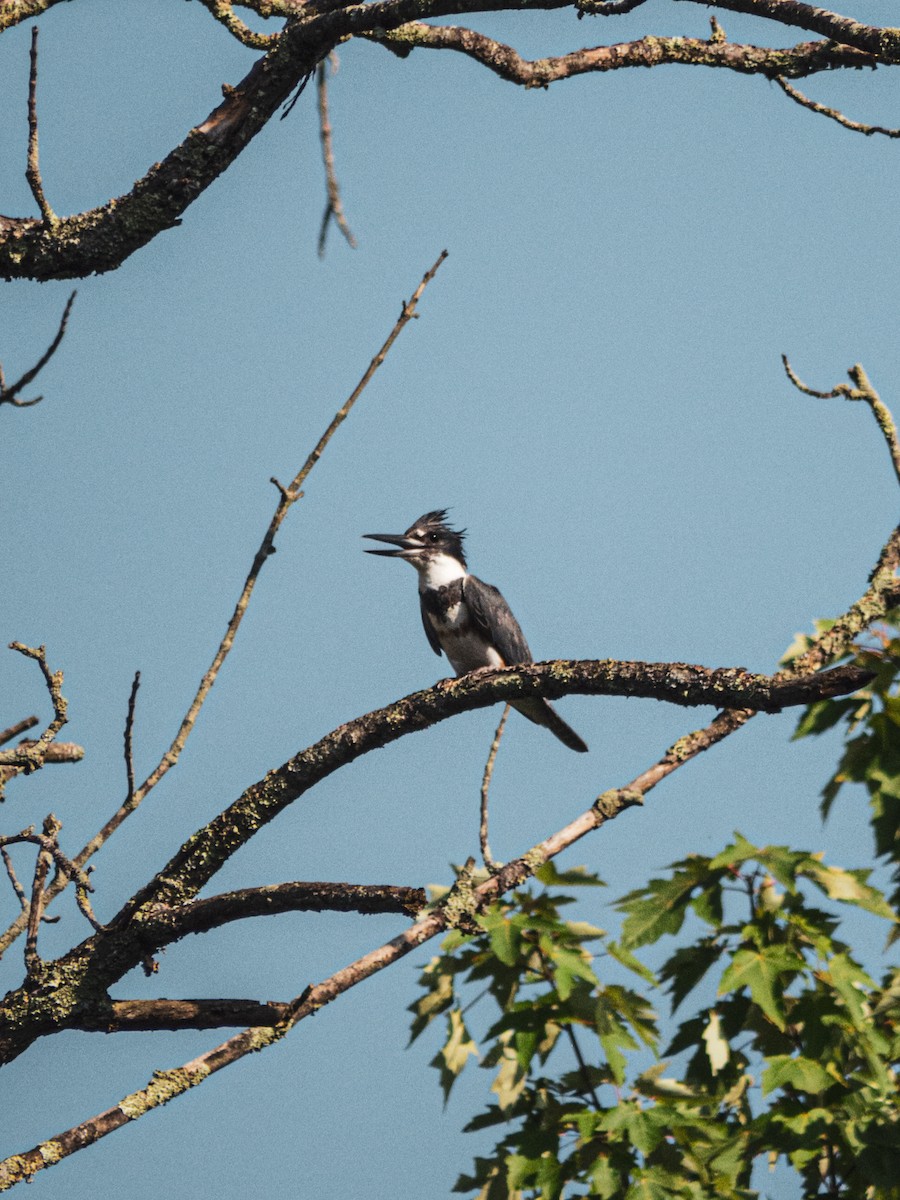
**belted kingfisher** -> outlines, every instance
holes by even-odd
[[[398,548],[367,550],[370,554],[402,558],[411,563],[418,573],[421,614],[426,636],[437,656],[444,652],[458,676],[483,668],[496,668],[534,662],[533,657],[519,625],[498,589],[468,573],[463,547],[464,530],[453,530],[446,522],[447,510],[436,510],[423,515],[401,535],[369,534],[364,537],[388,543]],[[587,752],[587,745],[542,696],[510,701],[515,708],[533,722],[546,727],[571,750]]]

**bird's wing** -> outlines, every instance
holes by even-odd
[[[423,626],[430,645],[436,655],[440,656],[442,653],[442,648],[439,640],[430,622],[426,609],[423,596],[420,593],[420,611]]]
[[[533,662],[533,657],[520,627],[499,590],[471,575],[467,575],[463,581],[463,598],[475,627],[498,652],[507,665]]]

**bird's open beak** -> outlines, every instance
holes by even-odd
[[[414,554],[423,547],[423,543],[418,539],[404,535],[368,534],[363,536],[368,539],[385,542],[398,548],[394,549],[373,549],[364,551],[374,555],[394,557],[407,557]]]

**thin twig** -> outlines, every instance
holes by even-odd
[[[27,371],[12,386],[6,387],[2,365],[0,365],[0,404],[8,403],[16,407],[29,407],[38,403],[43,399],[42,395],[26,400],[17,399],[18,393],[28,386],[54,355],[65,335],[70,314],[77,292],[73,290],[65,306],[56,335],[48,348],[35,365]]]
[[[343,209],[342,199],[335,169],[331,126],[329,116],[327,88],[327,65],[331,65],[333,75],[337,69],[337,55],[331,54],[328,59],[319,63],[316,74],[318,109],[322,150],[326,181],[327,199],[321,225],[318,246],[319,258],[324,257],[328,230],[332,217],[351,248],[356,248],[356,240],[347,222]]]
[[[219,23],[223,25],[238,41],[252,49],[267,50],[273,47],[281,37],[281,32],[267,34],[254,31],[241,20],[234,11],[231,0],[201,0],[203,5]]]
[[[38,52],[38,25],[32,26],[28,104],[28,126],[29,132],[26,177],[33,196],[41,212],[44,222],[51,225],[57,219],[44,194],[39,164],[37,107],[36,103]]]
[[[124,803],[129,807],[133,805],[135,790],[135,781],[132,740],[136,700],[141,678],[140,671],[136,671],[133,681],[129,698],[124,734],[124,751],[127,781],[127,795]]]
[[[21,766],[26,774],[38,769],[43,765],[47,750],[56,735],[67,722],[67,702],[61,692],[63,677],[62,671],[51,672],[46,660],[45,646],[35,648],[29,647],[19,642],[11,642],[9,648],[37,661],[43,675],[54,710],[53,718],[39,738],[28,742],[17,748],[15,765]]]
[[[4,745],[8,742],[39,723],[39,719],[35,714],[20,721],[0,732],[0,746]]]
[[[793,385],[804,394],[819,399],[828,399],[841,397],[851,401],[863,401],[869,405],[888,447],[895,473],[900,483],[900,438],[891,412],[872,385],[862,364],[854,364],[847,372],[854,386],[842,382],[827,392],[815,390],[804,383],[794,371],[786,355],[781,356],[788,377]]]
[[[400,315],[390,333],[346,401],[335,414],[327,428],[288,487],[278,484],[279,502],[254,559],[224,636],[171,745],[153,771],[134,792],[130,802],[124,802],[103,827],[82,849],[72,862],[80,870],[176,763],[222,665],[232,646],[263,566],[274,549],[275,536],[292,505],[302,497],[302,487],[333,436],[350,412],[405,327],[417,314],[416,309],[425,290],[448,255],[445,249],[424,275],[410,299],[403,304]],[[25,929],[21,916],[10,925],[0,939],[0,956]],[[67,879],[58,873],[48,888],[48,903],[67,886]]]
[[[7,873],[14,891],[19,901],[23,912],[27,910],[28,902],[26,895],[17,877],[10,857],[5,847],[1,847],[0,851]]]
[[[837,109],[812,100],[793,86],[782,76],[775,76],[774,80],[791,99],[809,110],[821,115],[828,117],[849,130],[859,132],[867,136],[878,134],[894,139],[900,138],[900,129],[886,127],[858,122],[847,117]]]
[[[493,859],[488,842],[489,802],[489,789],[497,754],[511,706],[508,702],[505,706],[494,737],[485,766],[481,788],[480,819],[479,835],[481,851],[485,866],[490,873],[495,873],[502,864],[498,863]]]
[[[308,987],[291,1003],[288,1016],[275,1028],[245,1030],[178,1069],[155,1074],[149,1086],[123,1099],[120,1103],[23,1154],[14,1155],[0,1162],[0,1191],[7,1188],[96,1141],[152,1109],[166,1103],[237,1060],[277,1042],[297,1023],[363,980],[380,971],[447,929],[449,922],[446,910],[439,905],[389,942],[343,968],[318,985]],[[470,898],[475,912],[532,876],[542,865],[587,834],[642,800],[642,795],[664,777],[715,744],[744,723],[752,713],[722,713],[709,727],[687,736],[671,747],[657,764],[637,777],[628,787],[602,794],[589,810],[474,889]],[[860,620],[864,609],[868,614],[867,623],[876,618],[877,599],[886,588],[886,572],[892,576],[900,558],[900,530],[896,531],[884,549],[867,592],[833,628],[844,628],[845,645],[849,640],[854,611]],[[805,657],[807,669],[817,657],[812,650]],[[833,646],[827,654],[837,653]]]
[[[33,880],[30,904],[28,908],[28,926],[24,954],[26,970],[29,975],[34,974],[41,964],[37,951],[37,940],[44,903],[44,883],[51,863],[52,855],[49,845],[45,844],[40,849],[37,856]],[[61,826],[53,814],[48,814],[43,823],[43,835],[46,843],[54,843]]]

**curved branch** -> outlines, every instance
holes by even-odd
[[[706,6],[755,16],[816,33],[832,41],[857,48],[875,56],[883,62],[900,62],[900,28],[869,26],[828,10],[810,5],[797,0],[679,0],[679,2],[702,3]]]
[[[263,1002],[245,999],[214,998],[198,999],[112,1000],[105,1008],[100,1006],[79,1016],[71,1027],[83,1031],[109,1033],[118,1032],[173,1031],[241,1026],[270,1026],[278,1024],[287,1014],[289,1006],[282,1002]]]
[[[530,60],[523,59],[512,47],[466,27],[429,25],[421,22],[410,22],[390,32],[363,35],[402,55],[416,48],[450,50],[465,54],[506,80],[528,88],[545,88],[554,82],[588,73],[601,73],[628,67],[650,67],[669,64],[725,68],[741,74],[760,74],[770,78],[785,76],[796,78],[826,70],[844,67],[875,66],[874,58],[855,49],[823,42],[805,42],[783,50],[721,41],[679,37],[647,37],[631,42],[581,49],[562,56]]]
[[[383,37],[411,22],[463,13],[570,8],[571,0],[378,0],[367,3],[336,4],[324,0],[297,8],[284,29],[252,44],[270,47],[236,88],[224,87],[225,100],[175,148],[140,179],[129,192],[91,210],[51,222],[0,216],[0,277],[42,280],[82,276],[112,270],[164,230],[175,227],[190,204],[228,167],[301,83],[340,42],[351,37]],[[785,51],[733,46],[721,40],[646,38],[622,47],[602,47],[528,65],[512,51],[475,34],[468,49],[458,35],[418,32],[419,44],[461,49],[497,71],[494,59],[505,56],[505,77],[544,86],[547,69],[568,73],[675,62],[728,67],[732,70],[793,77],[832,67],[900,62],[900,30],[873,27],[791,0],[717,0],[718,7],[735,9],[821,32],[832,41]],[[0,28],[15,22],[29,6],[7,1],[10,7],[0,10]],[[226,0],[203,0],[222,19],[235,16]],[[441,44],[439,39],[455,37],[458,45]],[[53,0],[45,0],[34,11],[43,11]]]
[[[774,711],[825,696],[855,691],[870,675],[850,666],[820,674],[778,678],[750,674],[740,669],[710,669],[690,665],[561,660],[471,674],[455,680],[448,680],[346,723],[251,786],[221,814],[191,837],[156,877],[140,890],[110,924],[111,929],[123,930],[139,911],[155,904],[178,906],[193,898],[233,854],[285,808],[333,772],[376,749],[463,712],[531,695],[555,699],[571,694],[616,695],[659,699],[682,705]]]
[[[787,96],[801,106],[820,115],[825,116],[851,131],[859,132],[867,136],[878,134],[893,139],[900,138],[900,128],[891,128],[857,121],[849,118],[839,110],[813,100],[792,86],[782,76],[777,76],[774,81],[780,86]]]
[[[421,888],[392,885],[366,885],[343,883],[293,881],[284,883],[236,890],[171,908],[160,905],[155,907],[144,929],[157,948],[174,942],[190,934],[199,934],[238,920],[290,912],[316,912],[331,911],[370,914],[399,913],[414,916],[427,904],[426,892]]]
[[[20,400],[17,394],[30,384],[55,354],[65,335],[71,311],[77,292],[73,290],[66,304],[56,334],[47,349],[33,366],[29,369],[14,383],[7,387],[2,366],[0,364],[0,404],[9,403],[16,407],[29,407],[38,403],[44,398],[40,395],[28,400]]]

